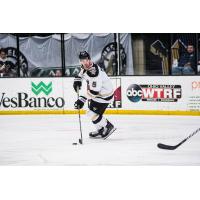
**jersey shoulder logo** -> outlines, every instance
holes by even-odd
[[[96,81],[93,81],[92,83],[92,87],[96,87],[97,85]]]

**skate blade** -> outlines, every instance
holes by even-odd
[[[101,139],[105,139],[104,140],[106,139],[117,129],[115,128],[111,129],[113,130],[105,137]]]
[[[93,137],[89,136],[90,139],[95,139],[93,140],[97,139],[95,140],[102,139],[102,137],[101,136],[97,137]]]

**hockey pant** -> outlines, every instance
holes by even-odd
[[[101,129],[101,128],[106,126],[107,122],[106,118],[104,117],[103,116],[104,113],[106,109],[109,104],[107,103],[102,103],[96,102],[92,100],[91,100],[89,104],[89,111],[88,109],[87,115],[92,121],[92,122],[95,126],[97,130],[97,131]]]

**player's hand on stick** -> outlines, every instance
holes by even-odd
[[[76,76],[74,80],[73,87],[76,92],[81,89],[82,84],[82,80],[81,77],[77,76]]]
[[[75,109],[79,109],[83,108],[84,104],[85,103],[87,99],[85,98],[86,97],[80,96],[78,100],[74,103],[74,107]]]

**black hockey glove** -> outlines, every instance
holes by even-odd
[[[86,97],[80,96],[78,100],[74,103],[74,107],[75,109],[79,109],[83,108],[84,104],[85,103],[87,99],[85,98]]]
[[[81,77],[77,76],[75,76],[74,83],[73,82],[73,87],[76,92],[81,89],[82,84],[82,80]]]

